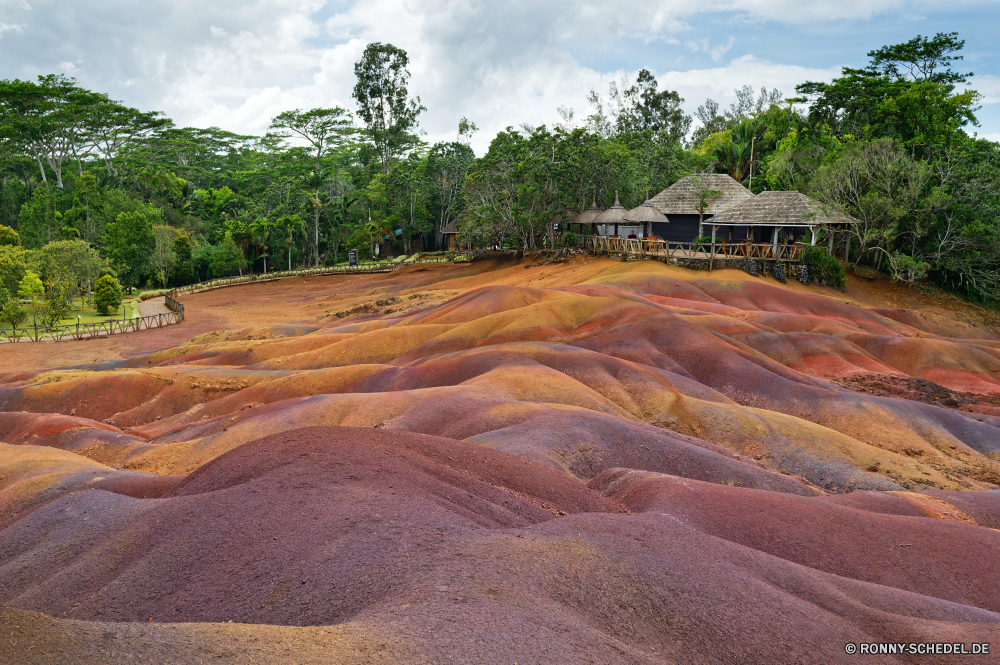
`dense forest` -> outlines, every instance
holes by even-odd
[[[852,244],[857,262],[905,281],[930,280],[980,302],[997,303],[1000,291],[1000,144],[969,136],[980,96],[968,88],[972,74],[956,71],[964,42],[951,32],[872,50],[865,69],[846,68],[831,82],[802,82],[793,98],[745,86],[727,110],[711,99],[698,108],[696,129],[677,92],[661,89],[649,70],[610,86],[606,96],[591,90],[588,116],[560,107],[561,122],[552,127],[526,125],[499,132],[481,159],[469,147],[476,125],[463,117],[454,141],[430,145],[421,139],[419,116],[425,109],[409,89],[408,54],[389,44],[371,43],[356,66],[355,107],[287,111],[274,118],[265,136],[244,136],[218,129],[180,128],[162,114],[129,108],[62,75],[41,76],[37,81],[0,80],[0,304],[6,321],[25,318],[18,312],[25,300],[46,301],[53,321],[102,277],[126,288],[183,285],[216,276],[339,263],[353,247],[369,258],[441,248],[443,228],[456,220],[463,241],[531,249],[573,240],[557,235],[555,223],[594,201],[607,207],[617,194],[628,208],[686,175],[699,172],[726,172],[753,190],[798,190],[861,219]]]

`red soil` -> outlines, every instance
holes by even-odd
[[[324,649],[343,662],[854,662],[842,649],[847,641],[992,641],[1000,635],[1000,596],[995,587],[1000,500],[1000,342],[981,311],[890,285],[849,280],[847,294],[719,271],[710,275],[646,263],[579,260],[556,266],[492,263],[407,269],[388,275],[290,280],[186,296],[188,321],[169,328],[83,343],[0,345],[0,442],[0,481],[0,599],[4,620],[42,652],[70,644],[87,661],[124,662],[128,652],[108,650],[85,626],[127,641],[141,657],[164,661],[158,639],[176,646],[178,663],[194,652],[246,663],[228,644],[256,639],[263,662],[283,659],[274,644],[301,641],[284,658],[314,659]],[[146,621],[145,634],[112,622]],[[905,657],[872,662],[949,662]]]

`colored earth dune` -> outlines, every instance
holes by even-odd
[[[990,642],[1000,652],[1000,339],[971,309],[898,306],[857,282],[844,293],[722,271],[698,273],[656,263],[579,259],[564,264],[496,263],[408,268],[388,275],[287,280],[186,296],[188,321],[177,326],[94,342],[4,345],[0,356],[0,663],[64,662],[483,663],[718,663],[955,662],[954,656],[851,656],[846,643]]]

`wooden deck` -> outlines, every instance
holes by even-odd
[[[697,243],[660,240],[617,238],[604,236],[583,236],[584,247],[599,253],[643,259],[714,260],[734,260],[743,259],[771,261],[798,262],[806,245],[798,244],[779,244],[742,242],[734,243],[719,242],[713,243]]]

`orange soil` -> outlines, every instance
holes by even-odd
[[[237,663],[249,660],[232,645],[252,639],[261,662],[310,661],[328,647],[338,660],[568,662],[840,662],[845,641],[982,641],[1000,635],[1000,598],[993,584],[1000,509],[1000,341],[989,314],[952,298],[849,277],[847,292],[776,282],[735,271],[696,272],[657,263],[578,258],[562,265],[521,262],[415,267],[384,275],[295,279],[184,296],[188,320],[176,326],[86,342],[0,345],[0,601],[16,638],[39,646],[30,662],[58,662],[57,651],[71,649],[85,662],[124,662],[129,653],[159,660],[170,643],[178,663],[195,651]],[[117,622],[150,621],[142,631]]]

